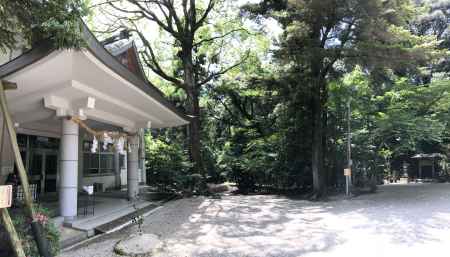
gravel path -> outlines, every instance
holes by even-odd
[[[144,232],[158,234],[165,243],[165,248],[157,257],[233,257],[244,256],[248,257],[265,256],[281,257],[314,256],[376,257],[387,256],[430,256],[437,257],[450,256],[450,184],[414,184],[410,185],[393,185],[381,186],[377,194],[360,196],[351,200],[337,199],[326,202],[311,202],[275,196],[227,196],[220,199],[211,199],[200,197],[180,200],[169,203],[145,219]],[[119,240],[134,232],[137,228],[131,227],[100,238],[74,250],[64,253],[59,257],[115,257],[112,251],[113,245]]]

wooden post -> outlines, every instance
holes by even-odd
[[[33,206],[33,201],[30,190],[29,186],[28,177],[21,157],[20,150],[18,146],[17,137],[11,117],[9,113],[6,101],[5,89],[14,89],[18,87],[14,84],[9,82],[4,82],[0,80],[0,103],[4,121],[6,125],[7,130],[9,134],[11,142],[15,157],[16,164],[23,189],[24,197],[25,208],[27,213],[31,220],[31,225],[35,240],[39,251],[41,256],[46,257],[51,257],[51,256],[48,250],[48,243],[46,238],[42,234],[42,229],[39,223],[37,222],[35,212]]]
[[[419,158],[419,162],[418,160],[419,164],[419,178],[422,179],[422,162]]]
[[[14,226],[8,211],[7,208],[3,208],[5,209],[0,209],[0,211],[1,219],[7,232],[11,242],[12,247],[17,257],[26,257],[20,240]]]
[[[17,137],[12,120],[9,114],[7,107],[5,92],[5,86],[3,85],[3,81],[0,81],[0,100],[3,117],[8,132],[11,140],[13,150],[15,157],[16,164],[23,189],[26,210],[27,210],[29,216],[34,220],[35,213],[32,204],[32,197],[29,188],[29,184],[27,175],[23,164],[22,159],[19,148],[18,149]]]
[[[432,179],[436,178],[435,177],[435,157],[432,157]]]

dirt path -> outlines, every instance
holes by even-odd
[[[450,250],[450,184],[395,185],[382,186],[377,194],[361,196],[350,200],[341,199],[325,202],[315,202],[301,201],[275,196],[231,196],[218,199],[197,198],[178,200],[167,205],[147,218],[144,225],[144,231],[160,235],[166,246],[158,256],[183,257],[198,257],[277,256],[281,257],[314,256],[378,257],[383,256],[449,256]],[[92,242],[78,249],[61,254],[61,257],[105,257],[116,256],[111,252],[115,242],[133,232],[136,228],[127,228]]]

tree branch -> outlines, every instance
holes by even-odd
[[[219,71],[220,72],[215,72],[211,74],[206,78],[202,81],[198,83],[198,85],[199,87],[205,84],[206,84],[212,80],[215,79],[231,70],[239,66],[247,60],[250,54],[249,51],[248,51],[245,58],[241,59],[242,60],[238,62],[233,65]]]
[[[216,0],[209,0],[208,6],[207,7],[201,18],[193,24],[192,33],[196,32],[203,24],[207,18],[209,14],[213,9],[215,5]]]
[[[248,33],[249,33],[246,29],[242,28],[238,28],[240,29],[236,29],[229,31],[226,33],[222,35],[205,39],[199,41],[195,43],[194,42],[194,47],[197,47],[205,43],[215,41],[215,40],[224,38],[231,34],[232,34],[239,31],[244,31]]]
[[[135,32],[137,33],[140,39],[148,51],[141,51],[141,55],[142,53],[144,58],[144,61],[149,68],[164,79],[175,84],[178,87],[185,89],[185,87],[184,83],[180,80],[174,77],[170,76],[161,68],[154,52],[153,48],[151,44],[139,30],[135,28],[136,29],[132,29],[129,31]]]
[[[174,1],[172,0],[161,0],[164,5],[168,11],[171,18],[173,18],[173,20],[176,26],[177,30],[176,35],[174,34],[174,35],[177,39],[181,41],[183,39],[185,35],[184,31],[180,18],[179,18],[174,5]],[[175,31],[171,32],[173,33],[175,33]]]
[[[126,0],[130,3],[137,7],[144,16],[146,18],[149,20],[153,21],[158,24],[161,28],[173,35],[173,36],[177,38],[180,36],[179,31],[175,31],[173,28],[172,24],[167,24],[162,21],[151,9],[144,6],[138,1],[136,0]],[[170,7],[166,5],[166,1],[163,1],[164,6],[168,9],[170,14]],[[122,11],[127,12],[127,10],[120,10],[118,11]],[[155,1],[151,1],[149,2],[155,3]]]

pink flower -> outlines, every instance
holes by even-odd
[[[42,213],[36,213],[34,217],[34,221],[35,220],[41,224],[44,225],[48,222],[48,217]]]

